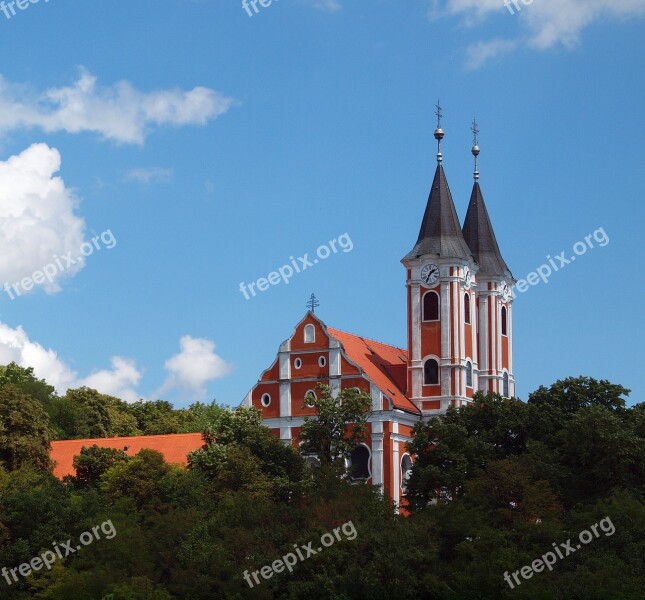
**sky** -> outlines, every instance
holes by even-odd
[[[645,401],[639,299],[643,297],[643,99],[645,95],[645,0],[517,0],[403,0],[267,0],[245,9],[240,0],[144,0],[101,3],[76,0],[0,3],[0,287],[0,362],[31,366],[60,392],[84,384],[128,401],[163,398],[181,407],[200,400],[237,406],[305,314],[311,292],[319,298],[317,313],[329,326],[402,347],[407,345],[404,256],[415,244],[436,164],[435,103],[443,105],[444,167],[462,223],[472,187],[471,122],[479,123],[481,186],[504,258],[518,280],[546,265],[552,272],[517,296],[514,306],[514,355],[518,397],[564,377],[586,375],[631,388],[630,403]]]

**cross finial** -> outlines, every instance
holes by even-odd
[[[478,156],[480,153],[480,149],[478,145],[478,136],[480,131],[477,123],[475,119],[473,119],[471,130],[473,133],[473,144],[472,153],[475,159],[475,163],[474,178],[476,182],[479,180],[480,174],[478,168]]]
[[[319,303],[314,293],[312,293],[309,300],[306,305],[309,310],[313,313],[315,313],[315,308],[319,306]]]
[[[437,117],[437,128],[441,130],[441,120],[443,115],[443,111],[441,105],[440,106],[440,101],[439,99],[437,103],[435,106],[436,109],[435,114]]]

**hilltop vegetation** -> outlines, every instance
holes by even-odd
[[[311,470],[295,448],[284,445],[263,426],[257,410],[232,411],[214,404],[176,410],[167,402],[127,404],[89,389],[72,390],[62,397],[29,370],[11,364],[0,371],[0,567],[15,568],[66,540],[78,540],[81,534],[110,519],[117,533],[112,539],[100,539],[59,561],[9,585],[0,575],[0,597],[9,599],[98,600],[111,593],[114,600],[299,599],[539,599],[642,599],[645,582],[645,403],[626,409],[623,387],[586,378],[568,379],[534,391],[527,402],[479,393],[473,405],[418,425],[410,448],[418,457],[407,484],[410,516],[397,515],[389,501],[371,486],[351,484],[343,474],[343,454],[362,432],[338,433],[338,419],[349,419],[366,404],[360,397],[347,398],[342,412],[322,393],[317,409],[326,418],[303,429],[303,448],[321,457],[321,467]],[[178,432],[204,431],[205,448],[190,455],[190,467],[185,470],[167,464],[159,453],[145,449],[132,458],[117,450],[89,448],[76,460],[77,476],[59,482],[51,473],[47,447],[51,439]],[[593,541],[511,589],[502,575],[519,569],[607,517],[615,529],[611,535],[603,528]],[[333,545],[251,588],[242,577],[313,541],[316,548],[322,535],[351,521],[357,532],[355,539],[338,539]]]

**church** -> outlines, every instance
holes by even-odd
[[[477,124],[473,122],[474,144],[472,150],[475,159],[474,184],[463,227],[460,223],[443,167],[441,109],[437,106],[438,125],[434,135],[438,143],[437,166],[416,244],[401,260],[404,267],[407,292],[407,348],[399,348],[328,326],[311,310],[296,326],[289,338],[280,345],[274,362],[262,374],[241,405],[261,409],[264,424],[286,443],[296,445],[304,418],[316,414],[307,402],[319,381],[328,384],[333,393],[345,388],[357,388],[371,396],[372,403],[368,434],[364,443],[355,449],[350,458],[355,476],[374,485],[380,485],[398,506],[402,502],[408,472],[413,461],[406,448],[415,425],[419,420],[445,413],[449,406],[460,407],[471,402],[475,391],[494,392],[506,397],[514,397],[512,302],[511,290],[515,281],[501,254],[479,184]]]

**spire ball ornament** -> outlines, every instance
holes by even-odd
[[[471,128],[472,133],[473,131],[473,146],[471,151],[475,159],[474,178],[476,182],[480,179],[480,174],[478,168],[478,157],[480,153],[480,149],[478,145],[478,136],[480,131],[477,123],[474,118]]]

